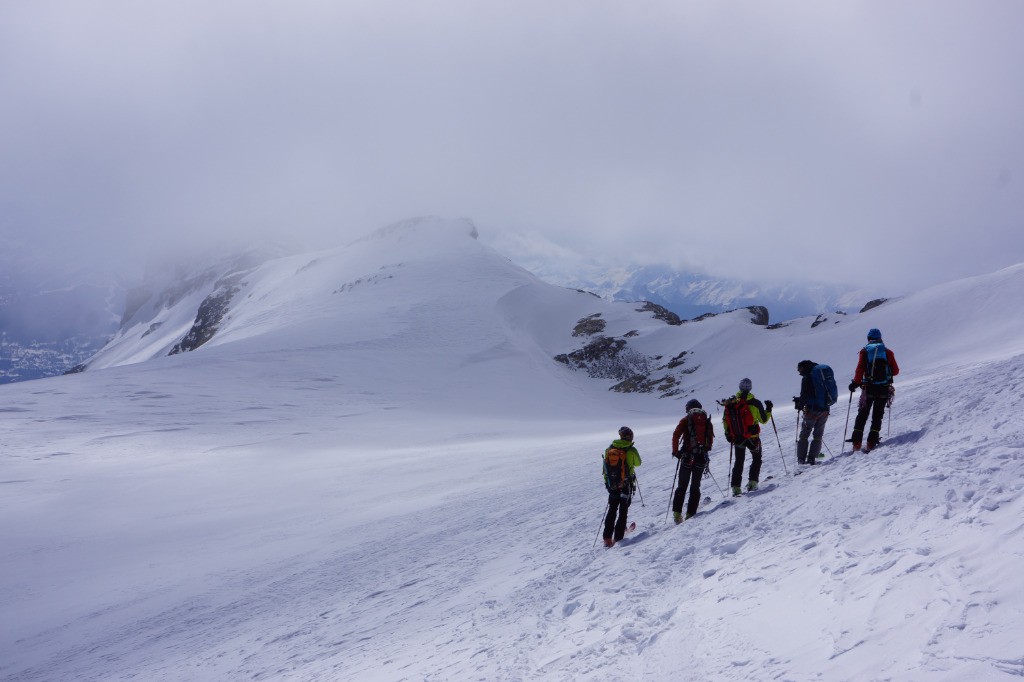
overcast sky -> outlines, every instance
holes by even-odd
[[[96,253],[137,254],[239,234],[299,236],[313,247],[338,245],[383,224],[422,214],[472,218],[483,234],[524,230],[584,253],[702,266],[713,273],[754,278],[802,277],[847,282],[869,278],[898,290],[992,270],[1024,260],[1024,4],[1016,0],[831,2],[756,2],[652,0],[467,0],[463,2],[261,0],[0,1],[0,228],[2,235],[70,248],[85,259]]]

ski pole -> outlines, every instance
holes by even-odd
[[[852,397],[855,392],[851,390],[848,405],[848,411],[846,420],[846,424],[844,428],[843,444],[842,445],[840,454],[843,454],[843,450],[845,446],[849,423],[850,414],[852,405]]]
[[[676,458],[677,460],[677,465],[674,476],[672,480],[672,484],[671,489],[668,506],[666,513],[665,520],[667,524],[669,512],[671,511],[671,506],[673,501],[675,488],[678,478],[678,474],[681,464],[681,456]]]
[[[778,445],[780,452],[780,456],[783,462],[785,471],[788,476],[788,467],[785,462],[785,457],[781,445],[781,441],[779,437],[775,422],[774,421],[774,416],[770,414],[770,419],[776,436]]]
[[[796,410],[796,416],[797,424],[795,438],[795,445],[796,449],[795,451],[798,456],[799,450],[799,445],[800,425],[802,413],[800,410]]]
[[[725,499],[727,496],[711,472],[710,463],[708,463],[705,470],[709,476],[713,481],[722,494]]]
[[[596,538],[594,544],[591,548],[595,548],[597,543],[598,539],[600,539],[607,515],[608,511],[610,508],[610,500],[606,505],[605,509],[602,515],[601,521]]]
[[[887,439],[890,435],[891,431],[891,422],[892,412],[894,400],[894,388],[890,383],[888,391],[889,394],[887,402],[888,411],[887,428]]]
[[[642,496],[642,492],[639,486],[638,480],[634,475],[633,482],[635,487],[638,494],[640,498],[641,504],[642,507],[646,507]]]

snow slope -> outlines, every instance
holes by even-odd
[[[810,317],[770,331],[733,314],[671,328],[630,306],[548,286],[477,243],[462,225],[420,222],[329,253],[268,262],[252,277],[218,336],[192,353],[91,369],[83,374],[0,386],[4,434],[0,447],[0,678],[23,680],[215,680],[634,679],[937,680],[998,679],[1024,674],[1019,628],[1024,607],[1021,407],[1024,384],[1024,266],[944,285],[812,327]],[[758,396],[775,400],[778,435],[766,428],[764,475],[778,486],[757,496],[725,499],[712,480],[704,483],[712,502],[679,528],[664,522],[675,462],[667,451],[681,402],[607,392],[608,381],[585,378],[550,359],[567,348],[574,321],[600,311],[614,335],[638,328],[637,348],[669,355],[688,348],[698,367],[688,388],[709,407],[748,375]],[[889,438],[871,455],[841,453],[847,393],[828,423],[826,465],[793,477],[795,365],[804,357],[832,364],[845,384],[868,327],[880,327],[902,366]],[[604,503],[598,455],[622,423],[633,426],[644,462],[631,515],[640,528],[613,549],[593,548]],[[720,441],[712,454],[715,481],[726,486],[729,449]]]

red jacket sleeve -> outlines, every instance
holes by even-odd
[[[899,374],[899,368],[896,362],[895,357],[893,351],[887,349],[887,359],[889,364],[891,375],[895,376]]]
[[[853,380],[856,383],[860,384],[863,380],[866,369],[866,359],[867,357],[866,350],[862,348],[859,353],[858,358],[858,362]]]
[[[672,452],[679,452],[680,440],[684,434],[686,423],[686,419],[685,417],[679,421],[679,422],[673,433],[672,440]]]

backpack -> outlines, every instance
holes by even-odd
[[[811,371],[811,377],[814,390],[814,399],[808,405],[818,411],[826,410],[837,402],[838,396],[838,389],[832,368],[825,364],[816,364]]]
[[[631,492],[627,461],[627,449],[611,446],[605,450],[603,469],[606,488],[609,492],[620,491],[626,493]]]
[[[723,401],[724,411],[724,422],[727,441],[731,443],[741,442],[747,438],[759,435],[759,429],[756,423],[748,399],[733,396]]]
[[[864,349],[866,355],[865,380],[868,384],[882,385],[891,383],[892,377],[888,361],[888,353],[883,343],[881,341],[867,344]]]
[[[688,442],[690,446],[689,453],[697,455],[705,455],[711,449],[713,438],[707,413],[697,407],[687,414],[687,426],[689,437]]]

